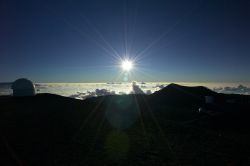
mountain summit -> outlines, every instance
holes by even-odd
[[[205,87],[201,86],[191,87],[183,86],[176,84],[172,83],[170,84],[164,88],[158,91],[153,94],[152,95],[154,99],[155,100],[162,101],[173,104],[191,104],[189,105],[196,104],[194,105],[200,104],[204,102],[204,97],[207,96],[216,96],[219,94]]]

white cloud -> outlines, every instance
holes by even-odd
[[[115,91],[110,91],[106,89],[96,89],[95,92],[96,96],[101,96],[110,95],[114,95],[115,93]]]
[[[97,89],[94,91],[87,91],[86,93],[82,93],[78,92],[75,94],[69,96],[69,97],[79,99],[83,99],[93,97],[103,96],[110,95],[114,95],[116,94],[115,91],[110,91],[107,89]]]
[[[107,95],[122,95],[131,93],[142,94],[151,94],[167,86],[169,84],[167,83],[154,82],[152,83],[137,82],[131,83],[128,82],[124,83],[119,83],[114,82],[110,83],[36,83],[36,89],[37,93],[49,93],[54,94],[80,99],[84,99],[90,97],[102,96]],[[243,94],[250,95],[250,85],[246,86],[247,85],[227,84],[228,85],[223,84],[213,85],[209,86],[209,84],[200,84],[206,86],[215,91],[220,93]],[[9,84],[6,85],[0,84],[0,95],[11,95],[12,91]],[[186,86],[197,86],[190,83],[191,84]]]
[[[235,94],[241,94],[250,95],[250,88],[246,86],[242,85],[238,85],[237,87],[233,87],[225,86],[227,87],[214,88],[213,90],[220,93]]]

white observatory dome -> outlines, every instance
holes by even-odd
[[[35,88],[34,84],[30,80],[23,78],[19,79],[18,79],[12,84],[13,96],[34,96],[35,94]]]

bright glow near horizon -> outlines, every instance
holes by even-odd
[[[131,71],[133,68],[133,62],[127,59],[126,59],[124,60],[123,60],[121,64],[121,68],[125,71]]]

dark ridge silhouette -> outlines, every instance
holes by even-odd
[[[208,89],[208,88],[201,86],[191,87],[183,86],[176,84],[172,83],[170,84],[161,90],[154,93],[153,95],[166,95],[171,96],[169,95],[178,96],[186,96],[198,98],[203,98],[205,96],[212,96],[217,95],[217,93],[213,91]]]
[[[56,165],[160,165],[231,165],[249,165],[250,147],[250,112],[250,103],[249,96],[219,94],[202,87],[188,87],[171,84],[165,88],[151,95],[113,95],[97,97],[80,100],[49,94],[38,94],[34,96],[20,97],[0,96],[0,165],[34,165],[39,166]],[[206,106],[203,96],[214,96],[218,98],[213,107]],[[206,107],[211,112],[208,114],[197,112],[200,106]]]
[[[205,96],[218,96],[218,93],[215,92],[205,87],[200,86],[194,87],[189,87],[183,86],[176,84],[172,83],[167,86],[159,91],[155,92],[156,93],[152,94],[152,98],[153,100],[157,100],[160,102],[166,102],[169,104],[174,105],[178,105],[182,104],[188,106],[196,106],[196,107],[201,105],[204,104],[205,100]]]

